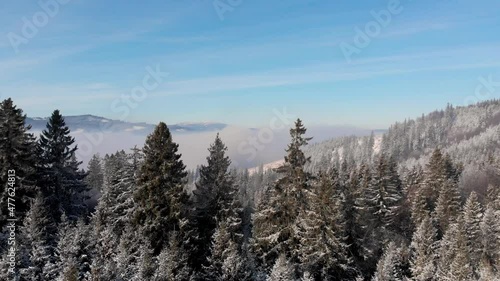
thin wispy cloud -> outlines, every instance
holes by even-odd
[[[371,91],[382,91],[388,95],[399,96],[403,90],[407,94],[452,92],[460,102],[480,75],[489,75],[499,64],[498,48],[500,41],[492,34],[498,30],[500,19],[493,11],[497,4],[493,2],[483,5],[462,2],[454,4],[442,2],[431,4],[439,8],[431,9],[428,3],[412,2],[385,27],[348,63],[339,46],[342,42],[354,43],[357,28],[364,29],[366,24],[374,20],[371,12],[386,9],[387,3],[358,4],[292,0],[286,3],[258,1],[247,2],[224,15],[225,19],[221,21],[211,3],[172,1],[142,4],[77,1],[64,7],[59,15],[16,55],[5,36],[6,32],[21,29],[21,16],[30,16],[39,8],[35,5],[9,3],[11,13],[1,10],[2,19],[0,43],[0,91],[13,95],[32,115],[48,115],[52,107],[86,110],[113,118],[119,117],[109,109],[110,102],[124,95],[130,95],[133,88],[141,84],[147,67],[158,67],[172,75],[148,96],[144,106],[134,109],[135,116],[155,116],[154,122],[165,117],[186,121],[206,120],[229,121],[248,120],[262,108],[290,104],[290,100],[276,98],[277,94],[289,91],[295,95],[302,93],[338,95],[351,93],[368,97]],[[219,120],[226,117],[215,110],[206,111],[207,102],[221,107],[251,105],[257,108],[241,110],[230,120]],[[263,102],[268,106],[259,106],[251,98],[264,92],[270,96]],[[187,120],[180,107],[188,103],[192,113]],[[293,100],[306,99],[306,94]],[[450,71],[456,79],[451,82]]]

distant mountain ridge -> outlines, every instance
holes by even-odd
[[[66,125],[73,131],[82,131],[93,132],[97,131],[112,132],[136,132],[142,134],[152,132],[156,125],[143,122],[130,122],[110,119],[93,115],[86,114],[88,115],[65,116]],[[222,130],[227,127],[227,124],[212,122],[197,122],[193,123],[182,123],[169,125],[170,131],[180,133],[199,132],[206,132]],[[28,117],[26,123],[31,125],[33,131],[41,131],[45,129],[49,117],[42,118],[40,117]]]

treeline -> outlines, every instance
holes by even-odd
[[[310,169],[311,159],[303,152],[309,141],[306,129],[299,119],[291,129],[284,165],[275,171],[250,174],[246,171],[232,169],[226,146],[218,135],[208,150],[206,163],[194,171],[187,171],[168,127],[161,122],[146,140],[144,147],[93,158],[84,172],[74,154],[77,149],[61,114],[56,110],[48,121],[47,128],[37,140],[25,125],[25,115],[9,99],[0,103],[0,157],[2,173],[2,263],[1,280],[265,280],[273,281],[283,280],[464,280],[498,281],[500,265],[500,192],[496,186],[489,186],[487,196],[466,192],[460,186],[463,165],[454,162],[450,156],[436,149],[424,167],[417,166],[402,177],[398,171],[398,164],[391,154],[382,153],[360,162],[343,160],[333,162],[326,159],[314,169]],[[16,217],[19,222],[16,234],[17,248],[15,276],[8,272],[9,263],[6,225],[9,215],[5,203],[7,197],[6,176],[11,169],[16,170]],[[88,203],[90,191],[99,191],[96,207]]]

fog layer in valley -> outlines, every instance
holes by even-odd
[[[283,158],[289,138],[288,128],[273,131],[268,128],[251,129],[237,126],[228,126],[220,131],[211,131],[184,133],[186,132],[173,132],[174,141],[179,144],[179,149],[182,154],[182,159],[189,169],[194,169],[197,165],[204,164],[208,154],[207,150],[218,132],[228,147],[228,154],[235,167],[248,168],[255,167],[263,163],[269,163]],[[147,136],[151,132],[141,131],[105,132],[80,130],[82,129],[72,130],[71,135],[75,137],[79,148],[77,158],[83,162],[82,166],[85,167],[93,154],[98,153],[103,156],[123,149],[127,151],[135,146],[142,147]],[[312,143],[336,137],[350,135],[368,135],[372,132],[369,130],[345,126],[317,126],[308,128],[308,136],[314,137]],[[40,131],[34,130],[35,135],[39,135]]]

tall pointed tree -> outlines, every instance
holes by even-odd
[[[469,197],[464,207],[464,214],[463,212],[465,226],[465,230],[466,242],[470,263],[473,269],[475,274],[477,274],[482,255],[482,235],[481,231],[482,211],[482,207],[478,200],[478,195],[474,192],[472,192]]]
[[[21,276],[26,280],[46,280],[45,277],[50,277],[44,269],[50,264],[54,264],[55,243],[56,239],[54,223],[50,221],[49,213],[46,211],[44,198],[39,194],[33,201],[29,211],[26,215],[21,230],[22,243],[20,243],[23,249],[22,252],[27,253],[28,256],[26,260],[20,259],[20,262],[26,262],[20,266]]]
[[[377,281],[389,281],[404,280],[404,269],[403,271],[404,264],[403,249],[397,246],[394,242],[390,242],[386,248],[385,247],[384,253],[381,258],[377,264],[377,270],[372,280]]]
[[[456,231],[454,239],[452,238],[454,246],[454,254],[453,259],[449,260],[444,260],[444,262],[449,263],[449,269],[447,277],[449,280],[464,281],[468,281],[476,279],[475,273],[475,269],[471,259],[471,252],[466,231],[467,227],[465,223],[463,218],[459,218],[457,225],[458,227],[458,231]]]
[[[235,234],[230,231],[232,225],[227,221],[222,221],[218,226],[213,236],[213,238],[210,257],[208,258],[209,264],[205,271],[205,280],[213,280],[238,281],[249,280],[250,276],[250,273],[247,269],[248,264],[243,255],[241,244],[232,237]]]
[[[460,193],[458,189],[458,184],[452,180],[447,180],[444,184],[441,189],[437,202],[435,213],[436,220],[439,228],[439,232],[441,237],[447,229],[449,225],[455,221],[458,216],[460,212],[461,204],[461,200]]]
[[[495,210],[492,203],[489,203],[485,211],[481,224],[482,235],[483,249],[482,259],[483,261],[483,267],[491,268],[495,271],[500,270],[500,213],[495,215]]]
[[[195,251],[191,253],[194,258],[192,261],[195,269],[202,265],[207,265],[207,259],[210,255],[210,246],[212,243],[212,238],[219,223],[226,223],[226,219],[233,218],[238,221],[236,229],[232,229],[233,234],[242,236],[241,213],[241,206],[231,205],[238,202],[238,194],[234,185],[234,181],[229,169],[231,163],[230,158],[226,156],[227,148],[217,133],[214,143],[210,145],[207,160],[207,165],[202,165],[199,171],[200,178],[193,193],[193,212],[191,218],[191,224],[195,229],[196,237],[193,241],[195,245]],[[240,243],[243,237],[240,237],[236,243]]]
[[[306,157],[302,149],[312,138],[303,137],[307,131],[299,118],[295,123],[295,127],[290,130],[291,142],[286,150],[285,163],[276,171],[282,176],[269,191],[269,198],[260,204],[254,218],[254,248],[259,257],[261,266],[269,270],[273,265],[278,256],[283,255],[292,262],[295,269],[299,263],[298,251],[301,246],[297,238],[296,231],[296,224],[299,214],[306,212],[308,207],[306,190],[310,189],[310,182],[311,176],[305,169],[305,165],[310,162],[310,158]]]
[[[280,255],[277,259],[271,271],[269,277],[265,280],[268,281],[287,281],[294,280],[296,279],[296,275],[293,267],[289,261],[288,261],[284,255]]]
[[[463,220],[458,220],[456,223],[450,224],[445,233],[443,237],[439,242],[439,247],[437,253],[438,258],[436,272],[436,278],[439,280],[451,280],[452,275],[451,270],[451,263],[454,259],[457,253],[460,246],[459,242],[464,240],[460,237],[464,235],[461,233],[463,226]]]
[[[391,229],[396,213],[401,203],[402,195],[402,184],[398,174],[396,164],[393,159],[385,157],[383,154],[379,159],[375,170],[373,176],[370,189],[369,190],[370,199],[369,203],[374,217],[376,227],[382,227],[386,229]]]
[[[181,208],[181,199],[185,195],[184,186],[185,178],[187,175],[181,156],[178,152],[178,144],[173,142],[171,133],[166,124],[161,122],[147,139],[143,150],[145,159],[140,169],[138,177],[138,188],[134,195],[137,207],[134,219],[135,225],[141,227],[145,236],[154,250],[154,254],[159,254],[162,249],[168,243],[168,235],[170,231],[179,230],[179,224]]]
[[[59,110],[55,110],[49,120],[46,128],[42,133],[39,140],[38,147],[39,166],[38,169],[38,183],[41,188],[42,193],[46,199],[51,217],[54,221],[58,222],[61,216],[61,210],[71,219],[75,220],[85,212],[85,193],[88,189],[84,182],[85,174],[78,169],[81,162],[76,161],[75,154],[77,147],[75,144],[75,140],[70,134],[70,130],[66,124],[64,119]]]
[[[414,234],[411,245],[412,252],[411,269],[413,275],[413,279],[419,281],[424,281],[433,280],[436,272],[436,259],[437,237],[437,231],[433,225],[430,217],[426,217],[421,223]]]
[[[95,154],[91,159],[88,164],[87,169],[88,176],[86,177],[85,181],[89,189],[95,191],[102,192],[102,191],[104,180],[103,170],[101,158],[100,158],[99,154]]]
[[[0,102],[0,202],[1,206],[6,206],[7,198],[7,178],[9,174],[8,170],[15,171],[16,183],[16,218],[22,220],[29,207],[29,200],[35,197],[35,191],[33,177],[35,170],[36,157],[35,156],[35,139],[33,134],[29,133],[31,126],[26,124],[26,116],[21,109],[16,107],[10,98]],[[0,230],[5,222],[7,216],[3,213],[7,208],[1,208],[0,215]]]
[[[309,274],[317,279],[325,280],[336,279],[348,279],[353,277],[354,273],[352,262],[348,254],[348,250],[346,224],[344,209],[344,202],[337,172],[330,173],[321,173],[319,179],[312,192],[308,192],[309,199],[309,205],[306,212],[300,214],[300,218],[297,219],[298,238],[301,246],[298,251],[302,269],[301,272],[309,272]]]
[[[445,185],[448,180],[450,180],[456,183],[458,182],[461,172],[461,168],[454,164],[451,159],[448,155],[443,155],[440,149],[435,149],[426,167],[424,174],[424,180],[422,183],[423,194],[427,199],[427,203],[431,211],[434,211],[438,197],[442,187]]]
[[[179,234],[176,232],[172,232],[170,235],[168,247],[164,248],[158,257],[158,268],[155,274],[155,280],[159,281],[170,280],[177,280],[182,281],[189,280],[191,270],[188,265],[188,253],[182,251],[180,247],[181,245]]]
[[[377,248],[374,238],[374,229],[373,214],[371,208],[371,193],[370,191],[372,179],[372,174],[369,166],[365,164],[362,164],[358,171],[359,177],[355,201],[355,221],[354,242],[350,247],[355,259],[355,263],[361,268],[363,268],[363,275],[367,278],[371,277],[371,271],[373,270],[378,258],[377,253],[372,249]],[[370,268],[370,271],[365,269]]]

